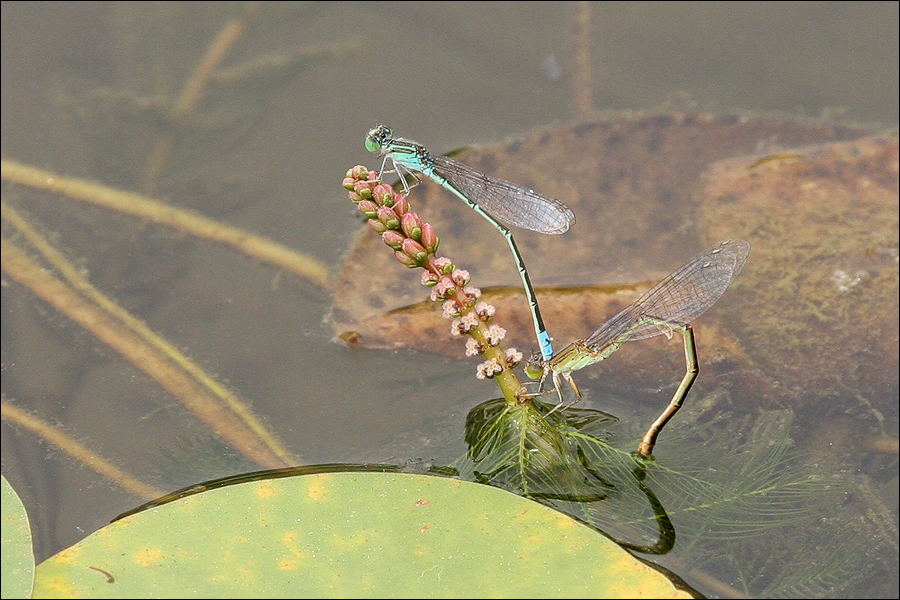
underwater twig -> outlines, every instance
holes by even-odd
[[[432,226],[422,221],[416,213],[411,211],[406,196],[381,183],[378,173],[363,166],[356,166],[348,171],[343,184],[351,199],[368,219],[368,224],[394,252],[395,259],[410,268],[423,267],[422,285],[432,288],[431,301],[443,303],[443,316],[452,320],[451,334],[455,336],[469,335],[471,339],[466,343],[466,353],[469,357],[480,353],[487,360],[478,366],[477,377],[496,379],[508,404],[521,404],[530,400],[523,398],[525,389],[513,371],[522,359],[522,354],[513,348],[505,352],[499,344],[507,332],[497,325],[486,325],[495,312],[494,306],[478,300],[482,291],[469,285],[469,273],[454,266],[449,259],[435,255],[439,240]]]
[[[575,3],[576,14],[573,38],[575,51],[574,62],[573,90],[576,119],[583,121],[589,120],[593,115],[594,109],[591,46],[592,33],[591,20],[591,3],[586,1],[580,1]]]
[[[196,108],[216,70],[236,41],[242,34],[259,3],[255,2],[247,2],[241,15],[226,24],[208,47],[201,60],[187,79],[171,111],[171,115],[177,119],[182,118]],[[178,134],[177,130],[171,129],[161,136],[150,155],[142,189],[147,195],[155,192],[156,185],[177,142]]]
[[[324,288],[329,288],[329,276],[327,267],[313,257],[302,254],[276,242],[240,229],[226,225],[191,211],[164,204],[141,195],[127,192],[82,179],[60,177],[54,173],[5,159],[0,161],[0,178],[9,182],[55,193],[68,198],[85,202],[145,219],[152,223],[173,228],[198,237],[219,242],[247,255],[288,270]]]
[[[20,233],[75,289],[108,313],[125,327],[133,332],[195,379],[234,413],[278,456],[287,464],[294,464],[298,462],[277,438],[275,434],[267,429],[246,404],[171,344],[94,287],[63,255],[51,245],[14,209],[5,202],[2,202],[2,217]]]
[[[89,301],[58,278],[50,274],[11,241],[2,239],[0,249],[0,265],[5,274],[27,288],[39,298],[110,346],[136,367],[158,382],[161,386],[176,397],[191,411],[238,451],[263,466],[274,468],[283,467],[286,463],[265,445],[246,424],[229,411],[223,411],[221,402],[182,370],[163,356],[143,339],[122,326],[107,313]]]
[[[2,403],[2,417],[11,423],[29,429],[70,456],[80,461],[101,475],[109,479],[124,489],[140,497],[150,500],[161,496],[163,492],[139,480],[121,469],[64,433],[57,427],[53,426],[32,414],[9,403],[4,395]]]

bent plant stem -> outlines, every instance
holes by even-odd
[[[158,382],[161,386],[180,400],[192,412],[238,451],[265,467],[276,468],[285,466],[285,461],[270,450],[244,422],[229,411],[222,411],[222,403],[194,379],[160,353],[157,349],[133,332],[123,327],[110,316],[55,276],[49,274],[23,251],[10,241],[3,238],[0,255],[0,264],[4,273],[28,289],[40,299],[90,332],[119,353],[136,367]]]
[[[171,344],[94,287],[63,255],[51,245],[14,209],[2,201],[2,217],[20,232],[23,236],[75,289],[149,344],[195,379],[221,401],[230,410],[234,413],[278,456],[287,464],[294,464],[298,462],[277,438],[277,436],[263,425],[248,406],[194,362],[183,354]]]
[[[158,202],[141,195],[127,192],[82,179],[61,177],[54,173],[13,161],[0,159],[0,178],[11,183],[52,192],[71,199],[77,200],[144,219],[152,223],[168,227],[223,244],[247,255],[285,269],[323,288],[329,288],[329,276],[327,267],[312,257],[297,252],[276,242],[240,229],[226,225],[196,213]]]

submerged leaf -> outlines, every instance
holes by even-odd
[[[517,229],[513,232],[537,290],[546,327],[559,343],[583,338],[615,312],[614,304],[630,304],[644,288],[636,283],[658,279],[709,244],[733,237],[743,237],[754,244],[753,231],[742,225],[734,225],[714,240],[693,220],[697,206],[694,196],[704,170],[715,161],[735,156],[838,139],[855,139],[868,131],[821,122],[753,116],[694,114],[671,114],[620,118],[543,131],[508,143],[456,153],[453,157],[486,173],[558,198],[573,208],[577,221],[566,234],[550,236]],[[364,230],[347,256],[336,289],[332,318],[337,336],[345,339],[350,331],[357,345],[376,348],[409,346],[422,350],[460,356],[459,344],[445,343],[447,327],[437,312],[416,305],[425,298],[416,273],[400,273],[378,237]],[[512,257],[500,233],[448,192],[427,180],[412,190],[410,200],[421,217],[434,225],[441,239],[440,251],[472,273],[474,283],[482,288],[503,287],[504,305],[496,318],[507,330],[510,343],[527,349],[535,346],[531,320]],[[611,296],[583,285],[624,286],[610,289]],[[540,287],[577,287],[574,291]],[[397,132],[414,138],[415,132]]]
[[[900,332],[900,277],[898,273],[898,224],[897,199],[900,188],[897,135],[883,135],[795,150],[794,154],[733,158],[713,165],[704,177],[705,184],[699,194],[698,221],[709,241],[740,228],[752,232],[753,255],[733,290],[729,328],[749,354],[771,376],[811,399],[852,394],[869,399],[883,412],[895,411],[898,383],[898,336]],[[828,347],[828,352],[810,352],[816,347]]]

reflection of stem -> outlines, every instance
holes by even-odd
[[[106,477],[124,489],[138,496],[148,499],[153,499],[162,496],[163,492],[145,484],[101,457],[57,428],[36,417],[28,412],[8,403],[5,399],[2,403],[2,417],[16,425],[24,427],[34,432],[69,455],[87,465],[101,475]]]
[[[230,49],[242,33],[258,4],[257,2],[248,2],[240,16],[228,22],[209,46],[200,62],[188,78],[170,113],[176,121],[196,108],[213,74]],[[177,131],[171,130],[162,135],[150,155],[142,189],[148,194],[154,193],[160,175],[164,169],[169,157],[177,142]]]
[[[5,274],[18,282],[56,310],[68,317],[118,352],[136,367],[144,372],[181,401],[187,408],[236,449],[259,464],[271,468],[284,466],[285,462],[271,451],[246,425],[230,412],[222,410],[221,402],[139,336],[123,328],[104,311],[89,302],[59,279],[49,274],[13,243],[3,238],[0,254],[0,263]]]
[[[20,232],[31,245],[36,248],[73,287],[121,323],[194,378],[216,396],[254,431],[276,455],[289,464],[297,462],[282,445],[273,433],[268,431],[244,403],[177,349],[94,287],[82,275],[63,255],[44,240],[16,210],[2,202],[2,217]]]
[[[203,238],[216,241],[251,256],[288,270],[323,287],[328,287],[328,269],[314,258],[297,252],[275,242],[240,229],[225,225],[196,213],[157,202],[143,196],[126,192],[84,180],[60,177],[53,173],[8,160],[1,160],[0,165],[0,177],[9,182],[49,191],[71,198],[142,218],[156,224],[163,225]]]
[[[639,488],[646,496],[653,510],[659,533],[659,537],[653,545],[637,545],[624,541],[612,539],[625,548],[648,554],[663,555],[671,551],[674,546],[676,538],[676,532],[673,524],[665,509],[653,491],[643,482],[644,472],[639,468],[633,472]]]

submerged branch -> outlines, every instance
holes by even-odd
[[[193,111],[200,102],[211,78],[232,47],[242,34],[257,7],[258,2],[248,2],[241,15],[226,24],[208,47],[201,60],[187,79],[171,112],[173,117],[180,118]],[[171,130],[161,136],[150,155],[142,189],[146,193],[154,193],[157,183],[176,145],[178,137],[177,131]]]
[[[124,489],[140,497],[150,500],[160,497],[164,492],[144,483],[100,456],[59,429],[28,412],[11,404],[5,398],[2,402],[2,417],[11,423],[29,429],[70,456],[80,461],[101,475],[109,479]]]
[[[193,361],[166,340],[97,289],[57,250],[50,244],[14,209],[5,202],[2,202],[2,217],[11,225],[79,292],[167,358],[193,377],[226,407],[234,413],[278,456],[287,464],[295,464],[297,461],[277,438],[275,434],[267,429],[246,404]]]
[[[0,263],[5,274],[27,288],[39,298],[113,348],[136,367],[158,382],[161,386],[176,397],[192,412],[238,451],[261,465],[272,468],[283,467],[287,463],[271,451],[246,424],[229,411],[224,411],[220,401],[191,377],[138,335],[124,327],[106,312],[87,300],[83,296],[56,277],[50,274],[11,241],[3,239]]]
[[[173,228],[201,238],[216,241],[250,256],[288,270],[324,288],[329,286],[328,268],[313,257],[302,254],[271,240],[219,222],[193,212],[168,205],[137,194],[127,192],[82,179],[61,177],[53,173],[10,160],[1,160],[0,165],[0,177],[8,182],[59,194],[68,198],[85,202],[148,220],[153,223]]]

